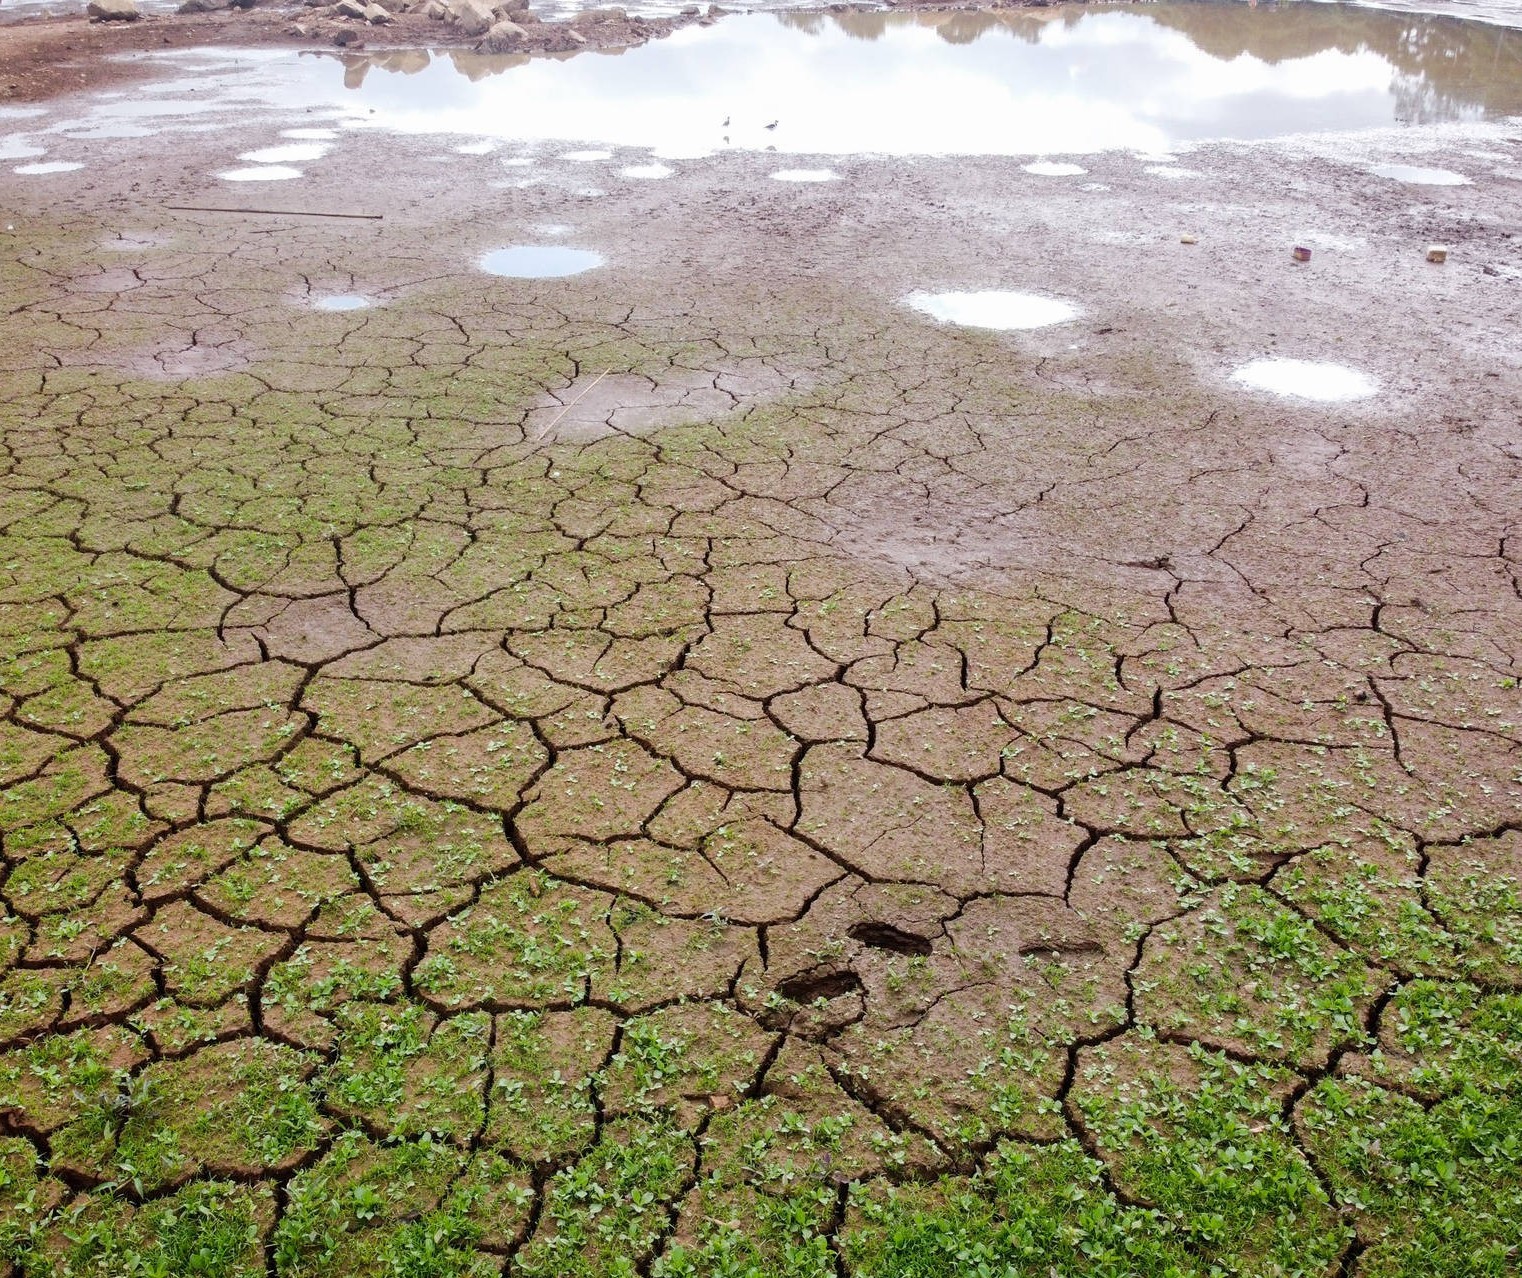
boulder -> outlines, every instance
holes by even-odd
[[[447,0],[448,7],[461,31],[467,37],[475,37],[484,36],[497,21],[488,0]]]
[[[438,0],[430,0],[422,11],[428,19],[435,21],[445,21],[450,15],[448,9]]]
[[[393,23],[395,19],[389,11],[379,4],[372,2],[365,6],[364,13],[365,19],[372,25],[384,25]]]
[[[339,47],[363,47],[358,34],[353,28],[345,28],[336,32],[332,38],[332,43]]]
[[[357,0],[339,0],[334,6],[334,11],[338,16],[361,20],[366,20],[366,6]]]
[[[503,20],[496,23],[489,29],[480,46],[481,51],[493,53],[513,52],[521,46],[527,33],[523,28],[515,23]]]
[[[135,0],[90,0],[86,10],[88,17],[93,21],[103,22],[108,21],[136,21],[142,16]]]
[[[176,11],[181,14],[199,14],[219,11],[229,6],[229,0],[185,0]]]

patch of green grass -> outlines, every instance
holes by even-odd
[[[1360,1260],[1360,1272],[1374,1278],[1501,1278],[1518,1272],[1522,1256],[1522,1095],[1514,1088],[1491,1092],[1465,1083],[1429,1110],[1413,1099],[1357,1078],[1324,1080],[1304,1099],[1299,1114],[1308,1146],[1328,1180],[1337,1203],[1351,1214],[1368,1249]]]

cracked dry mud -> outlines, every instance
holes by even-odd
[[[16,1274],[1500,1274],[1514,1270],[1522,1205],[1522,707],[1517,688],[1522,615],[1516,291],[1457,261],[1441,276],[1403,257],[1437,225],[1472,252],[1517,253],[1493,233],[1508,185],[1381,197],[1320,158],[1223,147],[1185,197],[1120,156],[1088,161],[1111,193],[1052,188],[1005,161],[852,162],[829,190],[778,190],[763,156],[685,162],[659,193],[617,180],[595,201],[553,184],[509,192],[419,164],[428,142],[380,136],[301,183],[314,209],[372,181],[377,156],[408,174],[380,225],[165,213],[229,147],[197,138],[142,171],[127,160],[26,190],[4,249],[0,785],[0,1253]],[[1343,408],[1285,406],[1229,387],[1231,357],[1293,334],[1383,378],[1379,399]],[[913,287],[994,282],[1080,298],[1080,323],[1020,336],[938,327],[897,303]],[[480,251],[555,216],[611,262],[574,280],[496,280],[471,268]],[[1374,246],[1314,276],[1280,264],[1300,197]],[[324,288],[377,298],[373,309],[325,315],[291,301]],[[1177,224],[1214,235],[1181,249]]]

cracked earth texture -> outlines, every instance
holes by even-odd
[[[1506,182],[1384,196],[1324,158],[1237,147],[1198,155],[1186,194],[1122,157],[1086,160],[1109,194],[1022,176],[1015,161],[846,162],[828,190],[778,190],[762,156],[686,161],[660,191],[614,179],[600,200],[556,182],[507,191],[422,162],[428,141],[380,137],[300,183],[299,207],[328,208],[374,183],[378,160],[405,172],[382,224],[165,213],[235,144],[196,138],[19,191],[3,257],[0,659],[0,1254],[15,1274],[425,1275],[1512,1274],[1522,1207],[1522,611],[1515,288],[1457,260],[1441,274],[1418,260],[1432,234],[1504,256]],[[1231,388],[1231,360],[1292,337],[1380,375],[1385,392],[1363,406],[1293,407]],[[1044,288],[1082,303],[1078,324],[1013,336],[936,326],[897,301],[914,287]],[[571,280],[493,280],[471,263],[541,220],[568,221],[610,264]],[[1293,275],[1283,247],[1306,199],[1359,228],[1366,251]],[[318,290],[364,292],[373,309],[323,315],[301,300]]]

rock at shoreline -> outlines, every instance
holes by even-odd
[[[229,0],[185,0],[176,11],[181,14],[196,14],[220,11],[230,7]]]
[[[473,37],[485,35],[496,22],[496,15],[488,0],[446,0],[447,6],[463,35]]]
[[[372,25],[382,25],[394,23],[395,19],[390,12],[378,3],[368,3],[364,9],[364,17]]]
[[[88,17],[93,21],[101,22],[112,21],[136,21],[142,16],[135,0],[90,0],[86,10]]]
[[[492,53],[502,53],[514,51],[521,47],[527,34],[524,28],[511,21],[504,20],[496,23],[489,29],[480,47],[481,51]]]

